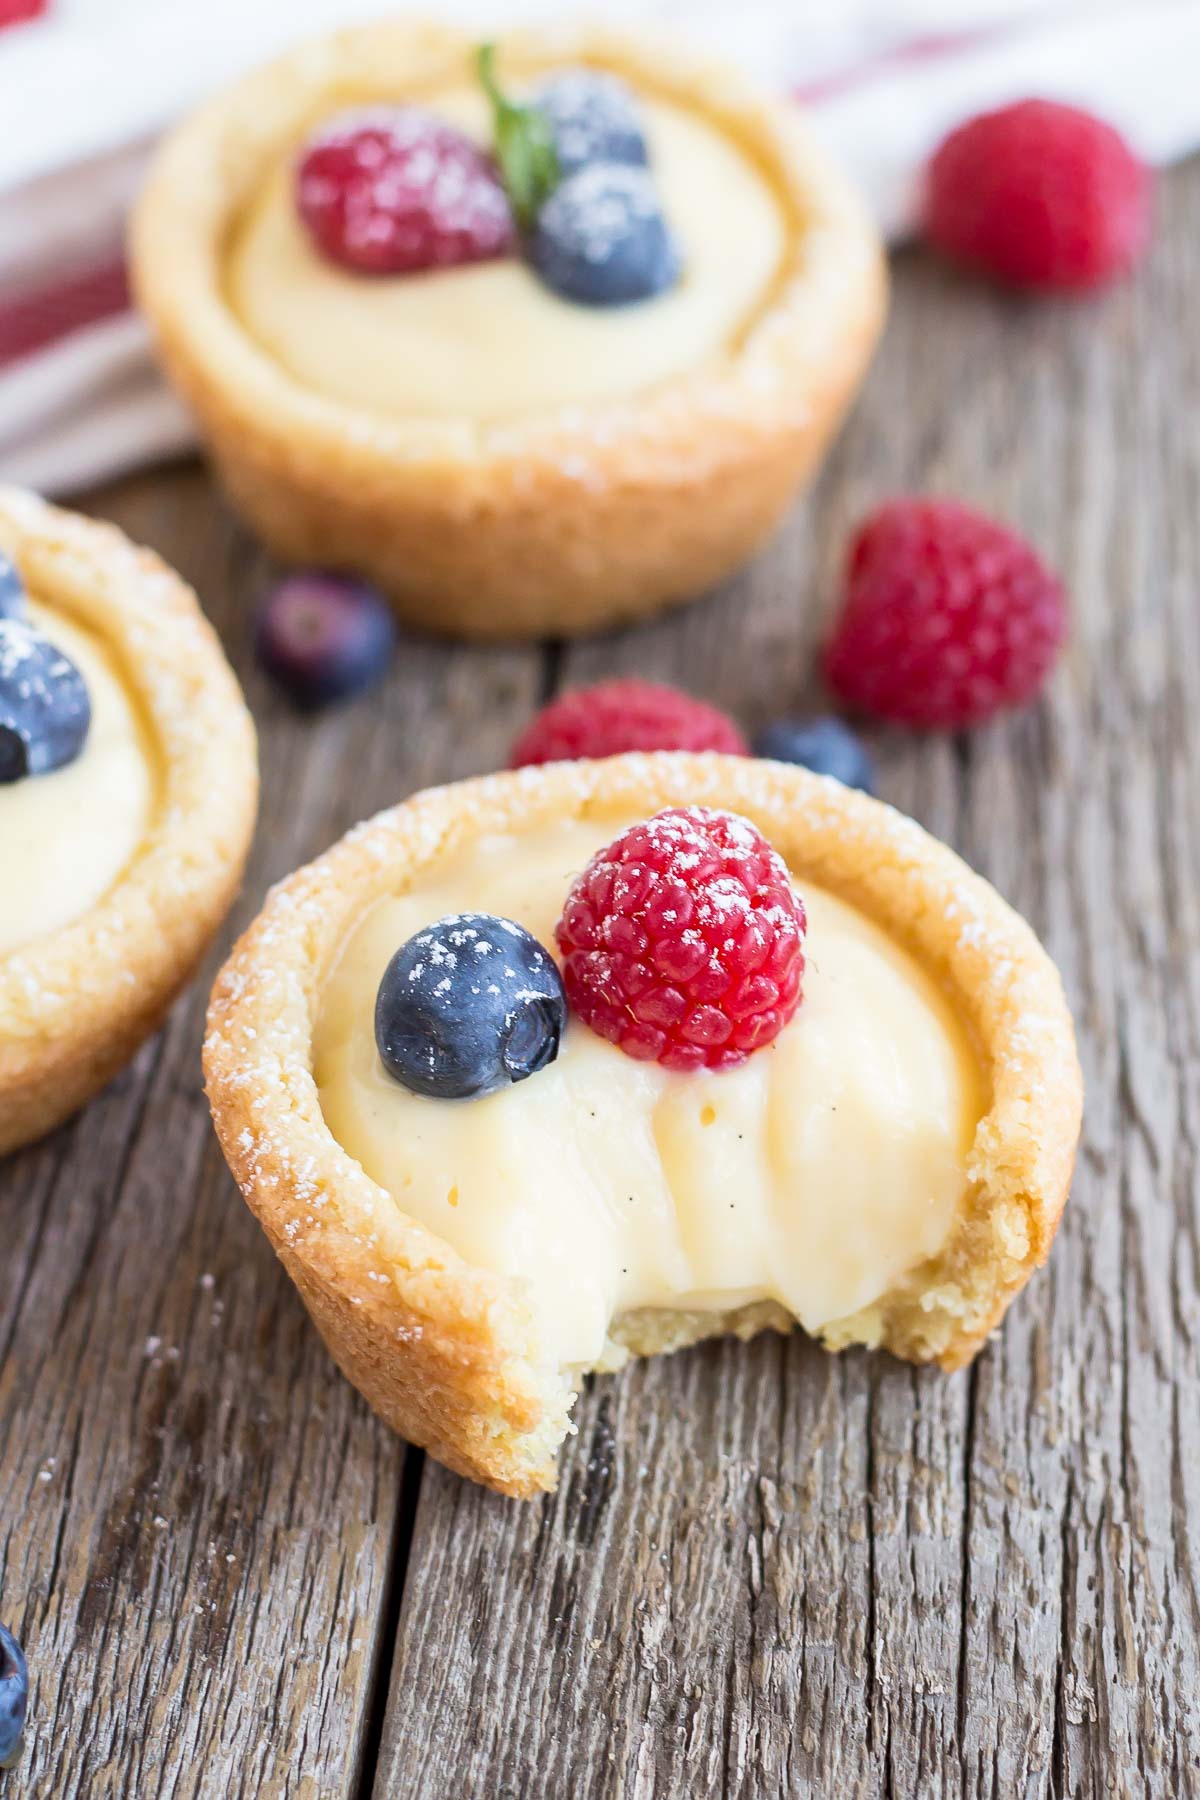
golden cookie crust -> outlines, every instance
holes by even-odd
[[[1026,923],[951,851],[890,807],[801,769],[735,757],[663,754],[527,768],[425,792],[357,827],[328,852],[275,889],[225,966],[213,990],[204,1058],[210,1104],[226,1159],[340,1366],[390,1426],[452,1468],[505,1493],[524,1497],[555,1485],[555,1461],[580,1371],[559,1370],[542,1356],[515,1282],[468,1265],[447,1243],[411,1218],[337,1143],[325,1125],[312,1069],[313,1028],[328,972],[348,933],[365,909],[480,833],[530,830],[565,817],[649,815],[667,805],[694,803],[734,809],[754,820],[795,869],[880,921],[943,983],[973,1036],[991,1092],[969,1163],[970,1192],[947,1247],[868,1310],[821,1333],[829,1345],[882,1344],[902,1357],[954,1369],[969,1360],[1051,1246],[1070,1183],[1081,1118],[1082,1086],[1071,1021],[1057,971]],[[784,1309],[768,1301],[724,1315],[645,1310],[615,1321],[602,1367],[617,1367],[627,1354],[672,1349],[714,1333],[791,1326]]]
[[[0,486],[0,542],[33,594],[93,630],[118,659],[159,750],[162,786],[147,835],[126,869],[97,905],[67,927],[0,957],[0,1154],[35,1140],[66,1118],[112,1078],[159,1023],[220,925],[236,892],[253,829],[257,800],[256,736],[235,679],[191,589],[152,552],[135,547],[115,529],[46,504],[31,494]]]
[[[877,236],[860,202],[817,146],[795,106],[768,101],[725,68],[698,62],[675,45],[602,31],[514,34],[501,44],[504,77],[525,78],[565,62],[593,64],[693,108],[731,135],[773,182],[795,226],[774,291],[741,341],[693,372],[607,406],[568,409],[503,425],[390,419],[312,393],[255,344],[225,300],[222,269],[230,230],[279,154],[325,114],[349,104],[419,96],[442,83],[471,77],[472,39],[442,26],[394,22],[353,29],[301,49],[242,81],[180,127],[161,151],[136,214],[131,246],[135,287],[170,376],[192,407],[232,500],[275,553],[287,560],[353,569],[380,583],[409,622],[440,632],[479,638],[575,634],[630,619],[695,595],[737,568],[771,532],[817,462],[859,383],[883,322],[886,274]]]

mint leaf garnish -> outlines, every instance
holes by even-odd
[[[494,149],[499,172],[517,222],[523,230],[531,226],[546,199],[558,184],[560,173],[550,125],[543,111],[535,105],[522,105],[509,100],[500,89],[494,73],[494,44],[486,43],[478,47],[477,64],[479,79],[492,105]]]

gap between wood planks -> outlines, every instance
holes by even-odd
[[[389,1556],[389,1575],[383,1599],[378,1653],[371,1678],[364,1733],[353,1790],[358,1800],[372,1800],[375,1789],[411,1548],[427,1460],[425,1452],[411,1445],[406,1447],[399,1506]],[[540,645],[539,705],[548,702],[561,688],[565,646],[561,639],[549,639]]]
[[[378,1637],[379,1648],[371,1676],[363,1736],[356,1773],[350,1776],[354,1794],[361,1800],[369,1800],[374,1793],[410,1552],[427,1457],[424,1451],[410,1445],[406,1449],[395,1527],[389,1550],[389,1571],[381,1606],[381,1621]]]

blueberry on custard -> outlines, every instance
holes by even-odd
[[[33,627],[11,617],[0,617],[0,784],[11,783],[28,776],[48,773],[73,761],[82,751],[91,722],[90,700],[84,678],[73,661]]]
[[[595,307],[623,305],[651,298],[671,288],[679,278],[683,259],[664,216],[634,103],[624,86],[613,78],[585,70],[570,70],[549,82],[531,103],[514,102],[501,89],[495,76],[493,47],[485,44],[478,53],[479,77],[492,106],[495,157],[531,267],[546,286],[565,299]]]
[[[647,299],[670,289],[679,278],[681,263],[678,247],[663,214],[653,179],[645,168],[595,162],[562,181],[540,211],[530,246],[530,259],[545,284],[565,298],[591,306],[621,305]]]
[[[24,620],[27,615],[26,595],[21,578],[11,560],[0,551],[0,619],[13,619]]]
[[[650,161],[636,101],[626,84],[613,75],[592,69],[577,68],[564,71],[545,84],[536,95],[536,104],[547,119],[561,177],[565,177],[594,162],[644,166]]]
[[[550,953],[524,928],[511,920],[469,911],[445,917],[415,935],[392,956],[379,986],[375,1012],[375,1039],[384,1067],[401,1085],[427,1098],[477,1098],[528,1078],[556,1059],[568,1011],[562,979]]]

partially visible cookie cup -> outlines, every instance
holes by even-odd
[[[235,679],[190,589],[154,553],[134,547],[115,529],[48,505],[28,493],[0,488],[0,549],[13,558],[29,588],[104,640],[140,706],[160,764],[160,785],[148,829],[131,861],[101,900],[71,924],[0,956],[0,1153],[34,1140],[71,1114],[116,1073],[157,1026],[215,934],[237,890],[256,815],[257,777],[254,731]]]
[[[390,1425],[458,1471],[514,1496],[549,1488],[581,1369],[558,1367],[540,1347],[521,1283],[467,1265],[451,1246],[415,1220],[339,1145],[326,1126],[313,1073],[313,1033],[327,978],[348,933],[363,912],[481,833],[530,830],[557,819],[649,815],[665,806],[691,803],[735,809],[754,821],[794,867],[892,931],[949,994],[977,1046],[988,1097],[968,1163],[969,1190],[944,1249],[862,1312],[831,1324],[820,1334],[829,1345],[879,1344],[910,1360],[956,1368],[971,1357],[1050,1247],[1068,1191],[1080,1121],[1081,1083],[1071,1023],[1057,973],[1030,930],[988,885],[912,822],[867,797],[797,769],[736,758],[662,755],[533,768],[426,792],[365,824],[275,890],[216,981],[204,1062],[214,1121],[230,1167],[341,1367]],[[781,1306],[767,1301],[722,1312],[642,1311],[613,1320],[604,1366],[729,1330],[742,1334],[791,1322]]]
[[[355,29],[297,51],[239,84],[185,123],[162,150],[137,213],[132,243],[135,286],[171,377],[194,410],[233,501],[276,554],[290,560],[350,568],[378,581],[412,623],[439,632],[486,638],[586,632],[692,597],[739,566],[772,531],[818,461],[859,383],[883,322],[885,281],[881,248],[864,208],[814,141],[797,109],[749,90],[738,77],[655,42],[602,31],[513,34],[502,43],[505,77],[519,82],[571,62],[612,70],[649,92],[681,101],[729,135],[771,182],[790,220],[789,248],[773,285],[743,335],[697,368],[630,397],[486,426],[467,419],[390,418],[310,391],[257,344],[231,307],[222,276],[231,232],[283,147],[296,143],[317,119],[348,104],[417,98],[441,84],[472,80],[472,41],[447,28],[391,22]]]

